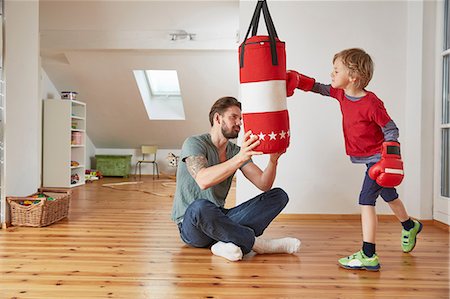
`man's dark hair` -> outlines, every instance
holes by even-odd
[[[218,112],[221,116],[229,107],[236,106],[240,109],[241,109],[241,104],[236,98],[232,97],[222,97],[215,102],[211,108],[209,115],[209,118],[211,126],[213,126],[213,122],[214,114]]]

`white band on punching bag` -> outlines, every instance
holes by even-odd
[[[245,105],[242,106],[242,113],[252,113],[264,111],[269,112],[285,110],[287,109],[286,98],[286,84],[285,80],[272,80],[270,81],[253,82],[245,83],[241,83],[240,88],[241,94],[241,98],[245,100]]]

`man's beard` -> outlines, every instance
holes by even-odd
[[[225,124],[223,126],[222,124],[221,130],[224,137],[228,139],[233,139],[237,138],[240,130],[240,127],[238,126],[233,126],[231,129],[227,130],[227,128]],[[235,128],[239,128],[239,131],[236,131]]]

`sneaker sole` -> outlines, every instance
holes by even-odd
[[[417,243],[417,236],[421,231],[423,227],[423,224],[419,222],[420,226],[419,227],[418,233],[417,231],[415,238],[416,238],[416,240],[412,248],[410,249],[412,250],[407,251],[403,251],[404,253],[408,253],[412,251],[413,251],[413,250],[415,247]]]
[[[339,266],[345,269],[354,270],[364,270],[371,271],[375,272],[380,270],[381,266],[380,265],[376,266],[366,266],[356,267],[346,266],[339,263],[338,264]]]

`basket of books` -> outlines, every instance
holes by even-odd
[[[24,197],[7,197],[7,202],[9,203],[11,215],[11,224],[14,226],[21,226],[40,227],[47,226],[60,220],[68,216],[71,196],[71,191],[64,189],[40,188],[37,193]]]

